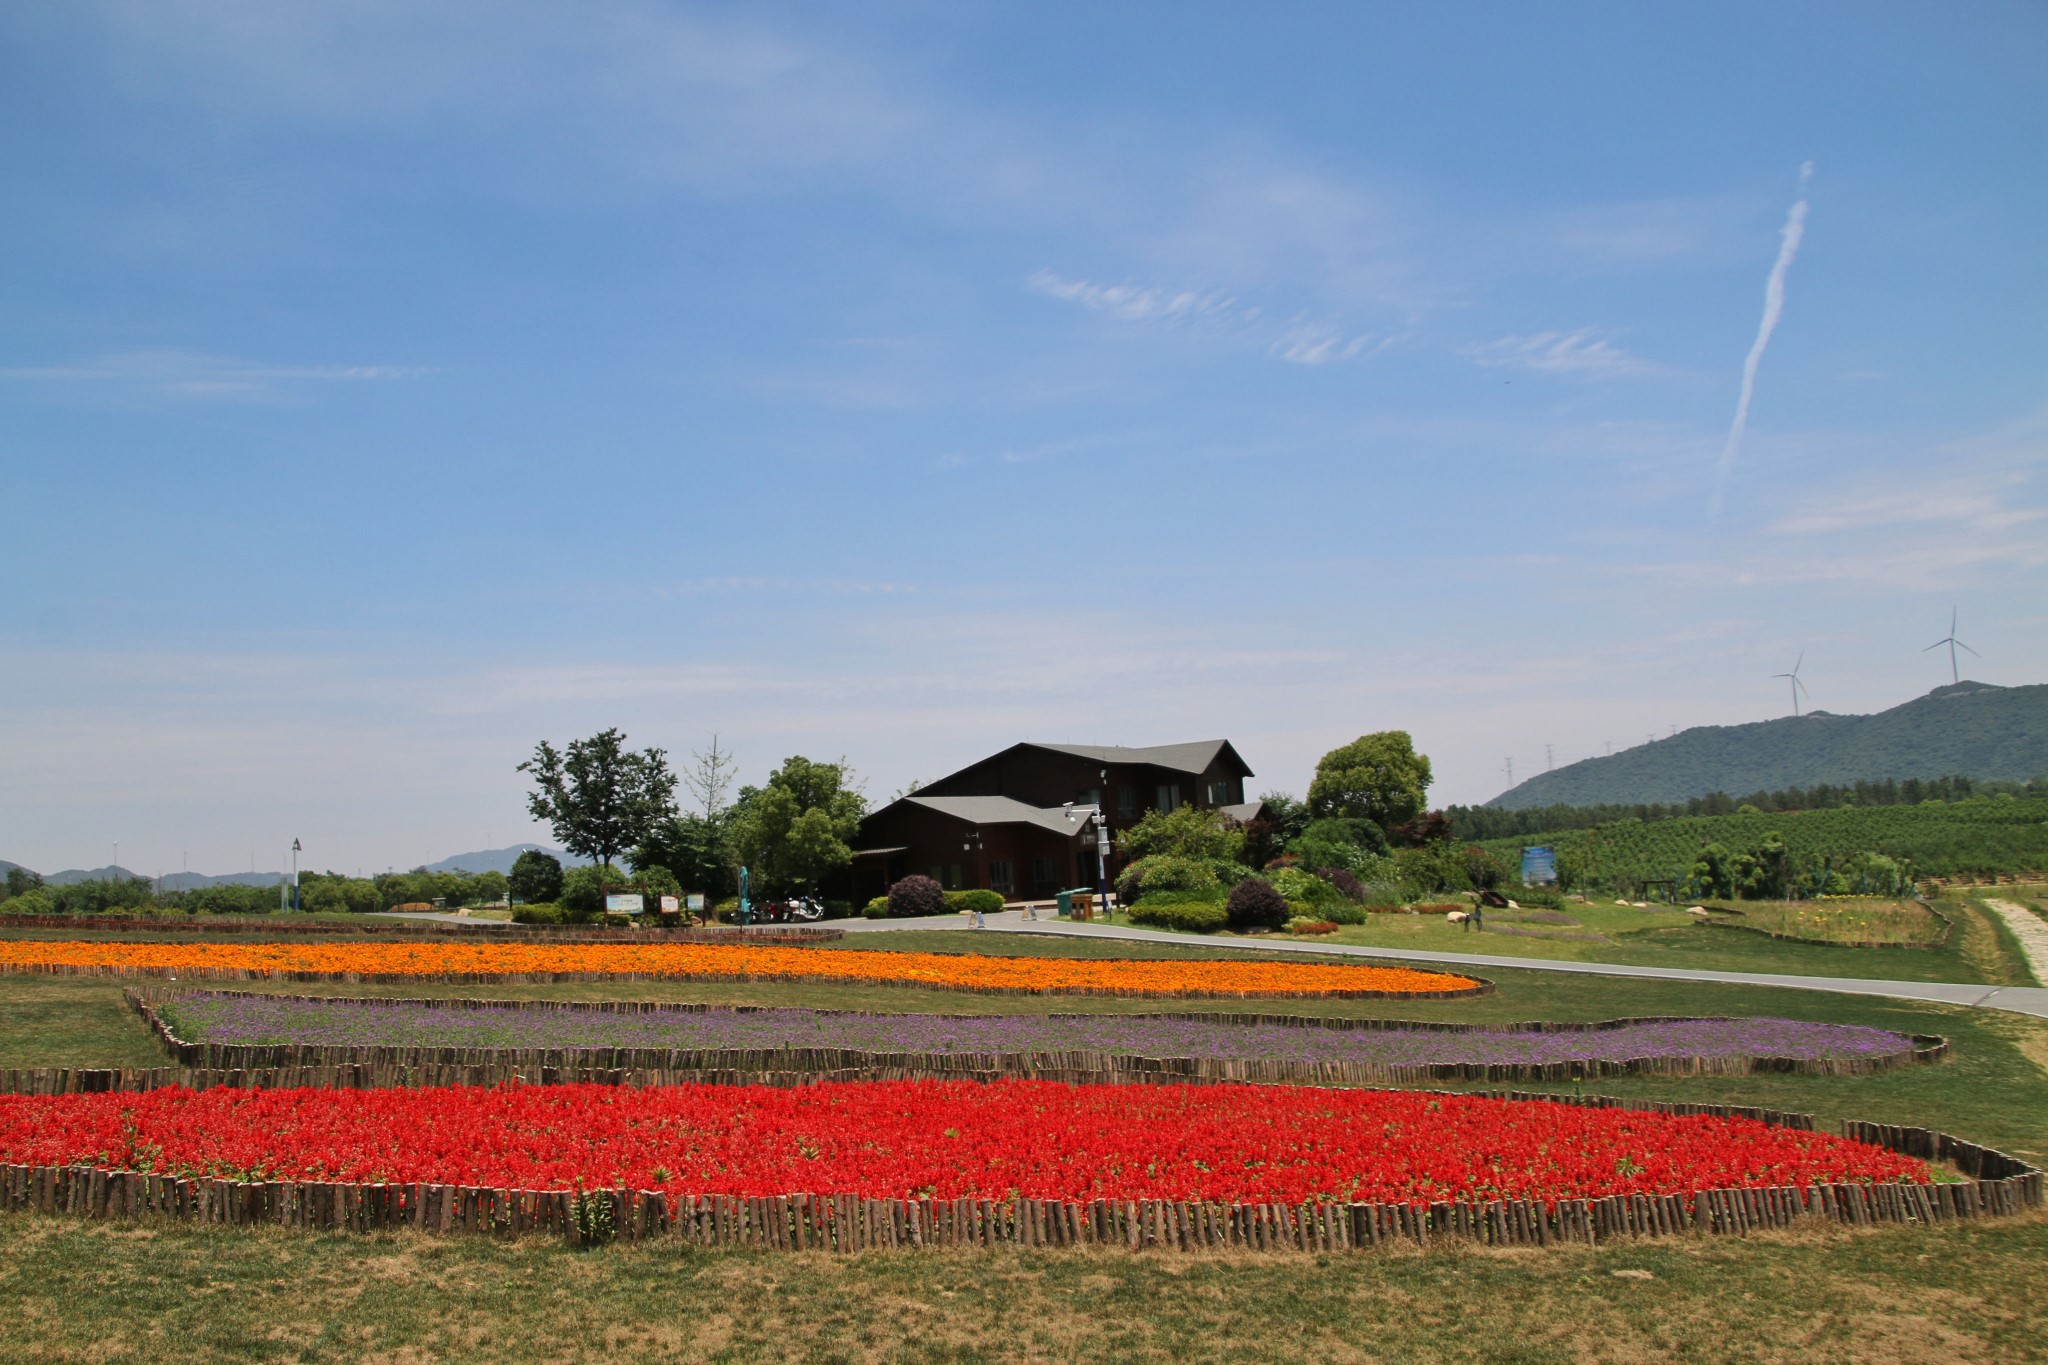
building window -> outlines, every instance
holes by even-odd
[[[1057,860],[1046,857],[1034,857],[1032,861],[1032,870],[1034,894],[1042,894],[1060,889]]]
[[[948,876],[943,882],[944,888],[948,890],[958,890],[964,887],[961,864],[948,864]]]
[[[1178,784],[1159,785],[1156,791],[1155,806],[1162,813],[1171,813],[1181,805],[1181,796]]]
[[[1100,807],[1102,794],[1100,787],[1082,790],[1077,797],[1075,804],[1083,806],[1093,806]]]
[[[1120,787],[1117,793],[1117,815],[1120,820],[1129,821],[1137,819],[1138,809],[1138,790],[1132,787]]]
[[[1208,803],[1213,806],[1232,804],[1230,785],[1227,781],[1216,781],[1208,784]]]
[[[992,860],[989,865],[990,888],[1009,898],[1015,895],[1014,864],[1008,860]]]

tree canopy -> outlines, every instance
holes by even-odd
[[[1410,735],[1405,730],[1371,733],[1324,755],[1319,762],[1307,796],[1310,812],[1316,819],[1335,817],[1370,820],[1387,831],[1412,819],[1422,812],[1433,773],[1429,758],[1416,752]]]
[[[852,860],[851,843],[867,810],[866,800],[844,763],[824,763],[794,755],[774,772],[763,789],[744,789],[733,811],[730,835],[733,851],[766,890],[784,890],[814,886],[821,877]]]
[[[635,752],[625,749],[625,737],[617,728],[609,728],[587,739],[570,741],[564,754],[542,740],[532,757],[517,768],[532,775],[537,789],[528,795],[528,808],[535,818],[548,822],[563,847],[603,865],[644,842],[661,821],[674,815],[677,778],[668,768],[665,752],[657,747]]]

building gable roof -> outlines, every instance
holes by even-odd
[[[1095,762],[1134,765],[1145,765],[1192,774],[1199,774],[1207,770],[1224,750],[1229,750],[1232,758],[1238,757],[1227,740],[1218,739],[1177,744],[1138,747],[1077,745],[1027,742],[1028,746],[1088,759]]]
[[[1040,808],[1003,796],[930,796],[915,794],[902,798],[904,803],[918,805],[975,825],[1027,824],[1071,838],[1081,832],[1082,822],[1078,819],[1070,820],[1062,807]]]

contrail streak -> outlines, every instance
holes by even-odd
[[[1800,246],[1809,205],[1805,194],[1815,166],[1810,160],[1802,165],[1799,178],[1799,197],[1793,205],[1781,231],[1781,247],[1766,283],[1764,307],[1759,329],[1744,364],[1736,412],[1718,462],[1709,509],[1710,519],[1719,516],[1724,502],[1727,482],[1744,437],[1759,365],[1783,310],[1786,276]]]

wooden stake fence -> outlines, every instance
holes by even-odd
[[[746,1049],[581,1048],[577,1049],[218,1044],[189,1042],[176,1034],[156,1007],[181,993],[164,988],[125,991],[126,997],[177,1061],[188,1068],[249,1074],[347,1069],[348,1088],[430,1084],[488,1084],[553,1076],[631,1084],[674,1084],[737,1073],[752,1078],[780,1075],[846,1079],[966,1079],[1027,1078],[1090,1083],[1148,1082],[1387,1085],[1446,1080],[1498,1082],[1583,1079],[1617,1075],[1742,1076],[1761,1072],[1830,1075],[1864,1075],[1938,1060],[1949,1046],[1940,1036],[1920,1035],[1901,1051],[1877,1057],[1808,1059],[1758,1056],[1666,1057],[1526,1063],[1391,1064],[1284,1061],[1244,1058],[1158,1058],[1090,1050],[995,1053],[884,1052],[824,1047]],[[242,992],[208,992],[212,995],[366,1007],[638,1014],[661,1010],[697,1013],[725,1007],[631,1002],[496,1001],[266,996]],[[1485,1031],[1482,1026],[1387,1020],[1326,1019],[1310,1016],[1178,1012],[1124,1016],[1129,1019],[1319,1028],[1343,1031]],[[1648,1017],[1577,1024],[1534,1023],[1502,1026],[1502,1031],[1548,1033],[1607,1031],[1632,1025],[1683,1021],[1678,1017]],[[854,1018],[891,1017],[872,1011],[819,1011]],[[1055,1013],[1054,1020],[1101,1017]],[[749,1014],[769,1007],[739,1007]]]
[[[966,1246],[1097,1247],[1339,1252],[1391,1244],[1582,1245],[1629,1236],[1740,1235],[1816,1219],[1855,1225],[1935,1223],[2014,1214],[2043,1204],[2043,1172],[2008,1155],[1929,1130],[1850,1121],[1844,1135],[1959,1166],[1974,1178],[1962,1183],[1919,1185],[1823,1184],[1554,1201],[1308,1204],[955,1199],[878,1200],[825,1192],[762,1196],[684,1196],[672,1206],[659,1192],[609,1189],[583,1193],[422,1183],[254,1182],[185,1178],[88,1166],[0,1165],[0,1208],[97,1219],[169,1219],[241,1226],[263,1225],[369,1231],[407,1227],[443,1234],[549,1235],[577,1244],[596,1220],[579,1216],[578,1199],[600,1204],[617,1236],[630,1242],[670,1236],[691,1244],[837,1252]],[[1629,1108],[1706,1110],[1718,1107],[1630,1104]],[[1758,1117],[1774,1111],[1729,1110]]]

